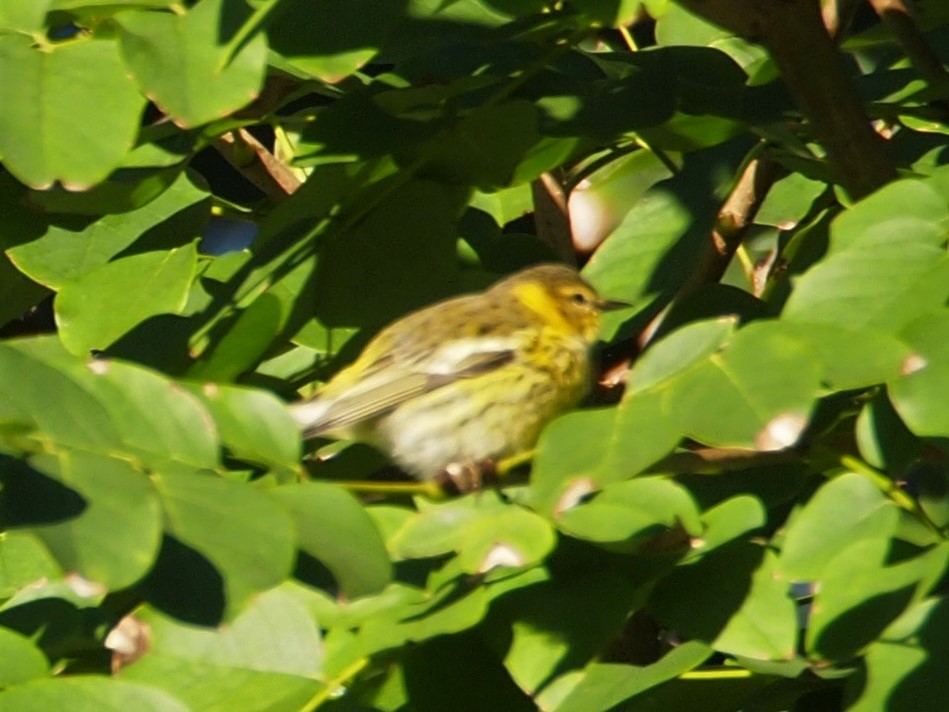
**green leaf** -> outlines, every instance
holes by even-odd
[[[820,368],[806,345],[784,333],[780,323],[759,321],[739,330],[724,348],[684,374],[672,384],[668,396],[669,407],[685,433],[702,442],[723,446],[744,447],[767,451],[784,449],[796,443],[807,423],[820,386]],[[758,366],[763,362],[770,364],[766,370]]]
[[[494,106],[483,106],[461,119],[455,126],[419,147],[420,155],[425,161],[420,175],[434,177],[446,182],[474,185],[483,191],[506,187],[511,183],[515,169],[530,148],[539,141],[540,135],[537,130],[537,109],[528,101],[512,101]]]
[[[563,512],[557,519],[558,526],[566,533],[574,537],[611,545],[622,550],[635,550],[638,545],[662,534],[677,526],[681,526],[687,534],[697,536],[701,531],[698,511],[687,491],[668,479],[657,477],[644,477],[610,485],[591,500]]]
[[[60,578],[62,572],[53,560],[49,553],[36,536],[26,531],[6,530],[0,538],[0,598],[5,599],[10,598],[19,590],[34,584],[38,581]]]
[[[128,7],[143,8],[160,8],[169,7],[175,4],[176,0],[107,0],[62,0],[44,0],[50,9],[63,10],[91,10],[100,12],[103,6],[113,9],[119,9]]]
[[[920,443],[907,428],[895,411],[886,392],[878,392],[863,408],[858,417],[855,433],[860,454],[869,464],[885,471],[895,473],[902,472],[919,455]]]
[[[415,180],[400,186],[373,206],[372,210],[343,234],[334,235],[322,249],[314,289],[303,296],[325,326],[375,326],[446,296],[457,267],[455,225],[461,192],[430,181]],[[405,235],[412,235],[412,250],[405,249]]]
[[[261,88],[266,63],[267,43],[263,34],[255,34],[225,66],[227,44],[241,19],[226,8],[224,0],[204,0],[183,14],[167,13],[129,12],[118,15],[122,56],[142,92],[149,96],[182,127],[194,127],[222,118],[254,100]]]
[[[605,454],[600,444],[613,432],[616,415],[614,407],[569,413],[556,419],[545,427],[541,434],[532,466],[531,487],[531,504],[538,511],[556,512],[595,489],[596,477]]]
[[[63,569],[76,572],[94,585],[114,589],[127,587],[142,578],[155,560],[161,538],[162,522],[159,504],[145,474],[123,460],[77,451],[66,451],[57,457],[42,455],[34,457],[28,465],[8,466],[5,476],[4,509],[11,524],[27,527],[41,539]],[[115,537],[115,531],[123,531],[122,537]]]
[[[560,712],[606,712],[624,701],[637,696],[650,689],[674,679],[680,675],[697,667],[712,653],[707,646],[697,641],[689,641],[669,651],[653,665],[637,666],[603,663],[594,663],[570,678],[562,678],[543,694],[544,699],[550,699],[552,704],[545,704],[544,707]]]
[[[89,222],[72,217],[56,218],[47,225],[38,228],[43,233],[38,237],[9,249],[7,253],[19,269],[36,281],[53,289],[61,289],[66,283],[74,281],[106,263],[146,234],[167,236],[171,246],[185,243],[200,235],[209,213],[209,194],[201,188],[186,174],[182,173],[172,185],[154,200],[135,210],[107,215]]]
[[[196,248],[194,244],[164,252],[151,252],[126,257],[106,264],[65,285],[58,294],[55,304],[56,315],[60,336],[65,346],[75,354],[86,354],[95,349],[103,350],[132,328],[148,317],[167,313],[182,313],[197,266]]]
[[[214,710],[240,709],[261,710],[273,705],[298,708],[321,687],[315,679],[322,669],[321,635],[318,626],[303,606],[288,592],[280,588],[264,593],[224,628],[216,629],[186,624],[151,608],[145,608],[133,614],[137,621],[149,629],[149,650],[142,658],[122,671],[120,679],[161,688],[188,704],[191,709]]]
[[[487,612],[490,600],[485,586],[473,587],[448,585],[439,590],[421,595],[415,600],[404,603],[394,610],[386,609],[367,619],[358,634],[358,643],[361,649],[367,652],[402,647],[408,641],[420,641],[443,635],[457,633],[471,628],[483,619]]]
[[[291,62],[293,66],[327,82],[336,82],[351,74],[374,56],[401,14],[397,6],[368,0],[331,0],[313,4],[300,5],[277,17],[266,30],[271,48]],[[372,22],[364,21],[371,16]],[[312,28],[321,28],[317,33]]]
[[[942,309],[926,315],[908,325],[901,334],[901,338],[915,349],[918,355],[922,356],[927,362],[938,363],[949,363],[949,309]]]
[[[931,244],[935,246],[945,244],[946,238],[944,231],[949,225],[949,204],[933,180],[906,179],[893,182],[864,199],[840,215],[834,222],[831,229],[831,253],[857,248],[861,249],[893,241]]]
[[[676,376],[703,362],[722,349],[735,333],[736,323],[735,318],[726,317],[692,323],[674,331],[651,345],[636,362],[629,375],[628,388],[633,394],[658,386],[663,386]]]
[[[949,291],[949,261],[943,249],[927,244],[910,243],[875,245],[872,249],[847,251],[829,256],[805,273],[796,284],[783,313],[783,319],[833,324],[848,328],[866,328],[892,332],[898,330],[917,317],[943,304]]]
[[[49,664],[44,654],[26,637],[4,627],[0,627],[0,688],[4,688],[36,678],[46,677],[49,673]]]
[[[46,710],[60,708],[67,708],[76,712],[126,712],[131,709],[143,712],[189,712],[189,708],[179,700],[155,687],[116,680],[101,676],[87,675],[34,680],[10,687],[1,693],[4,705],[14,710]]]
[[[104,452],[121,442],[121,437],[107,410],[74,374],[57,363],[46,363],[44,356],[51,353],[60,358],[65,352],[55,336],[0,344],[0,385],[4,397],[0,401],[0,422],[17,426],[27,431],[35,430],[57,443]],[[58,403],[58,408],[44,408],[41,404]]]
[[[801,323],[790,321],[781,323],[786,332],[808,345],[822,370],[822,380],[830,387],[836,390],[845,390],[861,388],[885,382],[899,375],[910,350],[904,342],[887,333],[867,329],[857,330],[833,324]]]
[[[212,468],[217,466],[219,459],[218,435],[213,422],[199,400],[173,382],[146,369],[117,361],[97,361],[90,368],[75,360],[71,371],[81,373],[91,390],[97,394],[119,431],[123,450],[137,454],[156,466],[167,460],[185,463],[200,468]]]
[[[527,695],[516,686],[494,651],[477,635],[441,636],[409,649],[404,657],[402,675],[407,696],[414,710],[456,710],[460,712],[478,712],[484,709],[484,699],[479,695],[472,695],[468,692],[473,688],[489,692],[491,710],[499,712],[533,712],[537,708]],[[465,660],[465,675],[458,675],[456,664],[459,659]]]
[[[29,309],[38,303],[49,294],[48,290],[42,286],[32,281],[19,271],[7,260],[0,256],[0,327],[26,314]]]
[[[480,495],[443,503],[430,503],[421,508],[419,514],[403,523],[389,541],[389,546],[396,556],[403,558],[418,558],[439,556],[451,552],[458,552],[458,565],[467,573],[485,573],[496,566],[521,568],[535,565],[553,549],[555,539],[549,523],[539,516],[512,504],[505,504],[496,496]]]
[[[640,10],[640,0],[583,0],[577,4],[583,13],[596,22],[612,27],[624,26],[633,21]]]
[[[221,436],[221,442],[228,447],[234,457],[269,466],[286,475],[296,475],[299,471],[300,441],[297,428],[282,402],[269,393],[253,389],[217,384],[208,384],[200,388],[193,389],[211,412]]]
[[[670,575],[659,581],[651,597],[650,607],[663,622],[684,636],[697,638],[726,653],[764,660],[789,660],[794,656],[797,626],[795,605],[789,594],[788,584],[776,576],[776,556],[750,541],[738,541],[714,550],[694,563],[677,567]]]
[[[770,225],[786,230],[795,226],[809,213],[814,202],[828,187],[825,182],[813,180],[799,173],[792,173],[774,182],[768,191],[763,202],[755,215],[755,223],[762,225]]]
[[[169,460],[187,463],[196,467],[212,468],[217,465],[219,444],[212,420],[196,398],[166,379],[140,367],[109,360],[88,361],[68,354],[53,336],[13,342],[0,348],[0,376],[7,369],[19,375],[17,387],[7,402],[18,409],[5,417],[35,431],[38,438],[83,451],[93,451],[110,457],[125,452],[156,467]],[[45,404],[55,401],[61,403],[58,409],[44,408]]]
[[[380,592],[392,580],[392,565],[376,524],[355,497],[335,485],[311,482],[300,485],[290,485],[274,489],[271,494],[290,512],[295,522],[298,544],[302,552],[318,560],[330,570],[343,593],[349,600]]]
[[[243,373],[253,368],[275,340],[286,317],[286,312],[279,298],[272,292],[262,294],[237,315],[235,322],[219,340],[190,368],[187,377],[200,380],[229,381],[237,379]]]
[[[0,26],[6,29],[17,30],[26,33],[43,28],[46,14],[49,4],[49,0],[9,0],[0,7]]]
[[[625,396],[618,407],[613,429],[606,444],[606,456],[595,474],[596,481],[603,484],[624,480],[645,470],[656,463],[673,450],[682,437],[682,432],[665,406],[664,395],[659,389],[637,391],[626,385],[629,396]]]
[[[570,219],[572,239],[580,250],[592,251],[619,225],[630,208],[653,184],[672,176],[669,168],[653,151],[637,150],[616,159],[589,175],[570,192],[568,200],[568,214]]]
[[[656,37],[659,44],[673,46],[680,45],[707,46],[718,40],[732,36],[728,30],[702,18],[676,3],[670,3],[664,13],[658,18],[656,28]]]
[[[510,506],[478,518],[465,528],[459,544],[458,561],[464,571],[475,574],[484,574],[498,567],[523,568],[538,565],[553,549],[557,540],[549,522],[534,513],[516,506]]]
[[[797,638],[798,623],[795,603],[786,584],[777,575],[777,556],[767,551],[760,567],[754,572],[746,599],[715,639],[713,645],[718,650],[756,660],[790,660],[794,657]]]
[[[0,150],[5,166],[19,179],[32,187],[45,188],[59,180],[69,190],[83,190],[103,180],[132,148],[145,102],[129,79],[121,63],[116,42],[96,39],[72,42],[41,49],[35,46],[31,38],[20,35],[2,35],[0,40]]]
[[[902,420],[912,432],[921,437],[949,438],[949,405],[943,397],[949,387],[949,348],[946,340],[949,335],[949,310],[944,309],[915,321],[904,330],[903,336],[914,348],[914,354],[904,361],[904,376],[893,381],[888,388],[891,402]]]
[[[685,156],[681,171],[670,179],[657,183],[638,200],[584,268],[583,273],[605,296],[635,305],[638,311],[634,320],[627,310],[604,316],[603,340],[610,342],[622,324],[624,331],[644,327],[656,310],[655,299],[673,294],[695,268],[720,206],[714,194],[727,188],[726,176],[731,176],[741,158],[741,147],[733,143]]]
[[[167,556],[165,565],[160,564],[150,580],[151,602],[158,607],[190,620],[210,621],[223,616],[231,617],[246,605],[254,595],[277,585],[290,574],[294,557],[294,534],[290,518],[282,508],[263,493],[246,484],[228,481],[217,476],[184,468],[166,468],[152,476],[164,512],[166,533],[178,542],[169,551],[167,538],[162,554]],[[191,572],[183,565],[172,566],[175,559],[167,557],[195,556],[188,551],[198,554],[206,563],[188,558],[205,573],[208,565],[213,566],[214,574],[202,592],[191,589],[186,583]],[[199,594],[208,598],[201,602],[207,609],[197,610],[188,598]]]
[[[760,499],[751,495],[741,494],[725,500],[703,512],[701,519],[704,527],[699,539],[693,542],[696,553],[703,554],[764,526],[767,520],[765,508]]]
[[[828,323],[851,329],[867,328],[893,332],[900,329],[916,318],[943,305],[949,293],[949,257],[945,255],[946,227],[949,222],[949,205],[926,181],[898,181],[857,204],[833,222],[828,255],[798,279],[784,309],[784,318],[794,321]]]
[[[190,388],[198,396],[208,409],[215,421],[222,443],[230,450],[232,455],[240,459],[269,466],[290,475],[298,472],[301,447],[298,428],[287,411],[282,401],[266,391],[222,384],[206,384]]]
[[[827,660],[848,660],[871,642],[921,594],[925,594],[932,585],[942,577],[949,561],[949,548],[944,545],[920,555],[891,566],[884,565],[889,542],[883,539],[867,539],[852,543],[833,557],[815,595],[805,643],[811,656]]]
[[[627,573],[603,567],[591,571],[573,571],[563,579],[542,582],[508,594],[494,604],[491,614],[484,624],[491,639],[511,640],[504,657],[505,666],[519,686],[530,694],[535,694],[562,672],[583,664],[603,648],[625,624],[632,610],[641,604],[645,591],[641,581]],[[598,606],[592,607],[588,603],[595,598]]]
[[[867,649],[865,657],[867,673],[850,681],[848,685],[849,712],[873,712],[884,709],[900,712],[929,709],[941,709],[949,705],[949,689],[945,684],[945,670],[949,660],[949,642],[943,632],[949,625],[949,598],[939,597],[918,604],[890,626],[881,637]]]
[[[949,405],[943,396],[949,391],[949,364],[930,364],[892,383],[889,388],[890,397],[893,405],[902,420],[913,433],[922,437],[946,437],[949,433]]]
[[[815,581],[824,577],[835,554],[852,544],[865,539],[888,540],[894,533],[898,517],[898,510],[868,478],[853,472],[838,476],[822,486],[805,506],[791,519],[786,532],[782,548],[779,567],[782,576],[791,581]],[[834,542],[830,548],[827,542]]]

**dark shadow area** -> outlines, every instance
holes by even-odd
[[[293,574],[294,578],[308,585],[325,591],[332,596],[337,597],[340,592],[339,586],[330,570],[320,561],[306,552],[298,551]]]
[[[223,579],[213,564],[197,551],[169,535],[165,535],[156,564],[144,582],[142,587],[146,601],[165,613],[187,623],[212,627],[219,625],[223,619],[226,601]]]
[[[54,479],[33,469],[27,461],[6,456],[0,456],[0,481],[4,485],[0,491],[0,521],[6,527],[23,527],[49,525],[78,517],[88,506],[85,499],[78,493]]]
[[[194,363],[189,351],[189,341],[196,328],[196,320],[192,317],[186,317],[169,314],[163,314],[144,319],[105,350],[106,357],[123,359],[156,369],[170,376],[183,376]]]
[[[414,712],[483,712],[488,709],[494,712],[531,712],[537,709],[530,699],[514,682],[498,657],[494,655],[474,633],[462,633],[449,636],[442,636],[405,650],[403,668],[404,683],[411,708]],[[472,694],[472,690],[479,690],[483,694]]]
[[[79,609],[73,604],[61,598],[41,598],[16,605],[0,612],[0,626],[13,630],[32,640],[52,661],[66,657],[75,658],[103,650],[94,633],[95,626],[103,622],[102,616],[94,609]]]
[[[941,710],[949,708],[949,678],[946,673],[949,668],[949,599],[943,599],[931,610],[923,625],[917,630],[918,640],[917,645],[925,651],[926,656],[919,666],[912,669],[894,688],[889,698],[887,708],[888,712],[918,712],[922,710]]]
[[[915,591],[915,585],[909,585],[901,588],[872,596],[840,615],[825,627],[812,646],[823,658],[833,660],[846,659],[855,654],[862,648],[876,639],[891,622],[907,608]]]
[[[753,575],[763,560],[765,548],[746,541],[738,541],[718,548],[694,564],[678,568],[660,580],[653,591],[647,606],[658,620],[684,638],[713,642],[743,604],[750,590]]]

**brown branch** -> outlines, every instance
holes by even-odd
[[[823,0],[821,8],[823,23],[830,37],[834,39],[835,43],[839,43],[848,28],[857,8],[861,4],[861,0]]]
[[[827,150],[829,162],[840,182],[853,198],[862,198],[896,177],[895,168],[886,154],[883,141],[873,130],[865,113],[858,94],[824,25],[819,0],[677,0],[683,5],[703,17],[745,37],[762,42],[770,52],[795,102],[809,121],[817,138]]]
[[[783,174],[780,166],[769,158],[759,157],[750,161],[720,210],[711,237],[710,243],[702,264],[690,277],[690,281],[682,288],[690,290],[702,284],[719,281],[735,253],[775,180]]]
[[[240,129],[237,138],[233,132],[224,135],[215,140],[214,144],[219,153],[249,181],[263,192],[274,203],[281,202],[300,187],[301,183],[287,166],[280,161],[246,129]]]
[[[943,92],[949,91],[949,74],[918,28],[906,3],[902,0],[868,0],[881,19],[903,48],[917,72],[932,87]]]
[[[716,474],[724,471],[749,469],[769,465],[798,461],[801,457],[800,453],[794,450],[785,450],[774,452],[764,452],[733,448],[701,448],[695,450],[672,453],[644,471],[648,473],[704,474]]]
[[[699,263],[676,294],[674,301],[679,302],[702,285],[717,282],[721,279],[772,185],[782,174],[782,168],[776,163],[764,156],[750,160],[719,212],[715,224]],[[637,338],[637,346],[641,350],[651,341],[668,312],[667,308],[653,319]]]
[[[576,256],[573,246],[566,195],[559,181],[551,173],[543,173],[539,178],[533,181],[531,185],[534,207],[534,215],[535,227],[538,238],[548,245],[559,258],[572,266],[576,266]]]

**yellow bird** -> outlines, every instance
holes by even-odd
[[[321,434],[366,442],[385,452],[401,468],[423,481],[448,476],[463,490],[477,485],[479,476],[499,460],[530,451],[548,421],[577,405],[591,386],[591,350],[598,338],[601,311],[623,305],[604,300],[572,267],[549,264],[528,268],[498,282],[485,291],[445,300],[400,318],[375,336],[354,363],[340,371],[311,398],[290,407],[306,437]]]

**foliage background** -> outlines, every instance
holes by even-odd
[[[814,0],[573,0],[319,0],[4,0],[0,7],[0,480],[0,707],[11,710],[553,710],[913,710],[949,708],[949,602],[946,581],[949,515],[949,167],[949,14],[944,3],[919,0],[911,17],[899,1],[818,3]],[[376,329],[400,314],[535,261],[578,258],[600,292],[633,305],[612,315],[603,332],[605,377],[590,406],[552,423],[542,438],[529,479],[515,477],[502,489],[443,501],[397,496],[358,499],[334,481],[370,477],[384,462],[365,447],[316,443],[320,457],[307,460],[284,404],[348,361]]]

